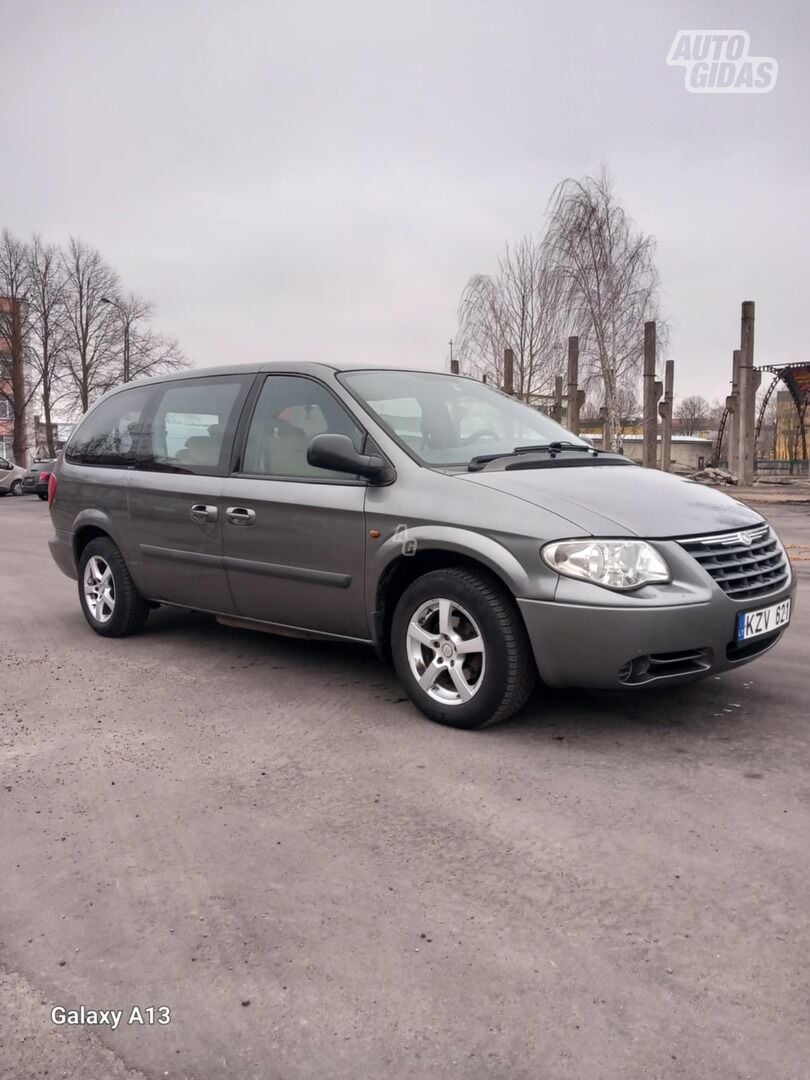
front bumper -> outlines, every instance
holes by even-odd
[[[542,680],[549,686],[612,689],[623,689],[690,681],[749,662],[772,647],[784,631],[752,639],[742,647],[735,644],[736,617],[739,612],[755,610],[794,596],[795,580],[769,596],[737,604],[715,586],[705,602],[633,608],[624,597],[621,607],[518,599]]]

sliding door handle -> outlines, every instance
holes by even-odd
[[[256,515],[255,511],[246,507],[232,506],[227,508],[225,513],[226,519],[231,525],[244,527],[251,526],[255,523]]]
[[[212,505],[196,504],[191,506],[190,516],[193,521],[200,523],[215,522],[218,517],[218,508]]]

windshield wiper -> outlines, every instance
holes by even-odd
[[[479,471],[487,464],[502,458],[507,458],[535,452],[548,452],[552,457],[561,452],[578,452],[587,453],[597,456],[600,452],[596,448],[585,445],[574,444],[569,441],[553,441],[549,443],[515,447],[512,451],[475,456],[470,460],[467,467],[469,471]]]

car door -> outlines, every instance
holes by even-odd
[[[151,447],[131,472],[128,492],[129,514],[137,564],[132,570],[140,589],[148,598],[197,609],[234,614],[234,605],[223,563],[222,538],[222,490],[240,414],[254,375],[234,374],[183,379],[159,384],[144,428]]]
[[[364,509],[366,485],[362,479],[310,466],[306,459],[307,444],[315,435],[325,432],[347,434],[361,450],[366,434],[322,381],[304,375],[270,374],[264,378],[237,460],[238,471],[225,482],[223,537],[225,563],[236,608],[242,617],[367,640],[370,636],[364,601],[365,524]]]

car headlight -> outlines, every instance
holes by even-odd
[[[647,584],[671,581],[670,569],[658,551],[646,542],[639,540],[613,540],[583,539],[555,542],[545,545],[541,550],[541,557],[550,568],[563,575],[588,581],[607,588],[618,590],[632,590]]]

